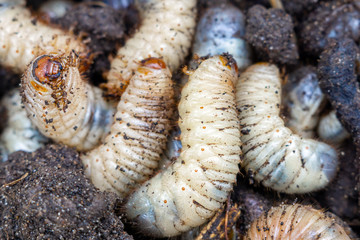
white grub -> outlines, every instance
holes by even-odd
[[[281,90],[281,81],[278,68],[274,65],[264,63],[261,63],[250,66],[240,77],[236,88],[237,106],[239,114],[242,137],[244,158],[242,165],[248,173],[250,170],[254,175],[255,180],[277,191],[292,194],[300,194],[315,191],[325,187],[334,177],[337,171],[338,159],[336,151],[330,146],[324,143],[310,139],[305,139],[294,133],[288,128],[284,126],[284,122],[280,116]]]
[[[343,142],[346,139],[350,137],[350,135],[346,129],[344,128],[339,120],[336,115],[336,111],[332,110],[331,112],[321,117],[317,130],[317,132],[320,138],[326,142],[339,144]]]
[[[116,56],[111,63],[111,68],[107,76],[108,82],[106,86],[110,94],[119,95],[126,87],[131,77],[138,66],[137,62],[149,57],[162,57],[164,61],[171,71],[176,70],[183,62],[190,48],[196,24],[196,0],[139,0],[135,2],[140,14],[142,22],[140,27],[133,37],[127,40],[125,45],[119,49]]]
[[[320,88],[318,82],[318,80],[315,68],[308,66],[302,67],[289,75],[288,81],[284,87],[284,97],[283,104],[289,116],[286,125],[288,127],[295,133],[305,138],[314,138],[315,129],[319,120],[319,115],[324,106],[325,97]]]
[[[288,205],[283,204],[277,207],[273,207],[252,223],[245,238],[246,240],[263,239],[280,239],[284,240],[301,239],[338,240],[345,240],[350,239],[344,228],[337,223],[335,218],[326,214],[321,210],[315,209],[308,205],[302,205],[298,204]]]
[[[240,132],[235,103],[234,83],[237,79],[236,65],[233,59],[228,56],[216,56],[202,62],[196,71],[191,74],[189,81],[182,90],[182,96],[179,106],[179,125],[181,132],[182,151],[176,162],[160,173],[156,175],[131,194],[125,206],[128,219],[135,222],[138,229],[148,235],[159,237],[166,237],[178,235],[204,223],[215,214],[218,209],[222,207],[233,187],[239,168],[241,149]]]
[[[25,6],[25,0],[0,0],[0,64],[11,68],[14,72],[21,73],[25,70],[26,66],[37,56],[41,54],[59,52],[68,53],[74,49],[79,54],[86,53],[85,46],[71,34],[52,26],[48,26],[32,17],[30,12]]]
[[[240,72],[242,71],[251,64],[251,53],[249,45],[246,42],[244,38],[245,32],[245,17],[239,9],[231,4],[227,3],[221,4],[208,8],[201,17],[197,25],[197,29],[195,35],[195,43],[194,41],[192,52],[198,56],[217,55],[224,53],[228,53],[232,55],[236,62]]]
[[[168,134],[171,127],[171,118],[174,113],[174,94],[170,71],[161,59],[151,58],[142,61],[138,67],[119,103],[110,134],[105,138],[104,143],[95,149],[81,156],[85,169],[86,175],[90,177],[94,185],[103,191],[112,191],[123,197],[139,184],[150,178],[158,167],[161,154],[165,148]]]
[[[68,146],[75,147],[78,151],[83,151],[91,149],[98,145],[102,137],[109,131],[114,109],[103,100],[101,90],[92,86],[81,77],[79,70],[80,64],[80,60],[74,52],[67,55],[42,55],[36,58],[30,63],[23,76],[21,81],[23,102],[29,117],[40,132],[45,136],[56,142],[62,143]]]
[[[2,133],[0,137],[0,143],[2,146],[2,153],[1,151],[3,161],[7,160],[8,155],[14,152],[19,150],[28,152],[32,152],[43,146],[49,140],[38,132],[35,128],[28,117],[26,111],[23,106],[21,102],[21,98],[19,89],[14,89],[3,97],[0,104],[5,107],[6,111],[6,116],[8,117],[6,126]]]

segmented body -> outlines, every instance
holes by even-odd
[[[334,218],[327,215],[322,211],[318,210],[306,205],[295,204],[293,205],[281,205],[277,207],[273,207],[254,222],[252,224],[245,239],[280,239],[284,240],[301,239],[337,240],[350,239],[345,230],[336,222]]]
[[[86,49],[84,45],[72,35],[61,30],[44,24],[32,17],[30,11],[25,6],[25,1],[21,0],[0,0],[0,64],[10,67],[17,73],[22,73],[30,62],[37,56],[41,54],[59,52],[68,53],[73,50],[80,54],[81,53],[86,53]]]
[[[0,144],[2,149],[1,153],[2,161],[7,160],[7,156],[12,153],[19,150],[28,152],[32,152],[43,146],[49,140],[38,132],[28,117],[26,111],[23,107],[21,102],[21,98],[19,89],[14,89],[3,97],[0,104],[6,108],[8,117],[6,127],[2,133],[0,139]]]
[[[281,192],[290,193],[304,193],[314,191],[325,187],[331,180],[335,176],[338,164],[336,151],[330,146],[324,143],[310,139],[303,139],[299,135],[295,134],[288,128],[284,126],[284,122],[279,115],[280,114],[281,92],[281,81],[277,67],[266,63],[259,63],[251,66],[241,75],[237,84],[237,105],[239,113],[242,136],[244,159],[242,166],[248,171],[252,171],[256,180],[265,186]]]
[[[339,120],[336,115],[336,112],[337,111],[333,110],[329,113],[321,117],[317,130],[318,134],[320,138],[327,142],[334,143],[340,143],[344,141],[345,139],[350,137],[350,136],[349,132],[345,129]]]
[[[162,57],[164,61],[172,72],[176,70],[184,60],[188,53],[191,43],[195,28],[196,10],[196,0],[186,0],[182,1],[174,0],[138,0],[136,3],[142,19],[142,25],[132,38],[128,39],[123,47],[119,49],[115,59],[112,61],[110,70],[107,77],[108,81],[107,86],[109,93],[117,95],[122,93],[126,87],[131,77],[138,66],[137,62],[149,57]]]
[[[242,12],[231,4],[228,3],[222,4],[207,9],[198,22],[195,37],[195,41],[193,45],[193,54],[197,54],[198,56],[217,55],[224,53],[228,53],[232,55],[235,60],[240,71],[241,71],[251,64],[251,53],[249,45],[246,42],[244,38],[245,32],[245,18]]]
[[[146,182],[131,195],[125,207],[128,218],[136,222],[139,229],[146,234],[160,237],[177,235],[202,224],[212,217],[223,204],[236,181],[240,159],[240,132],[235,103],[234,84],[237,79],[236,65],[232,63],[233,59],[228,59],[228,56],[217,56],[202,62],[198,68],[190,77],[189,81],[182,90],[182,96],[179,106],[179,126],[181,130],[182,151],[176,162],[165,170]]]
[[[160,159],[160,155],[166,147],[166,143],[168,132],[171,127],[170,122],[174,109],[174,94],[170,71],[162,60],[151,58],[142,61],[130,82],[119,103],[110,134],[106,137],[104,143],[97,148],[81,156],[85,169],[86,174],[91,178],[94,185],[104,191],[112,191],[123,197],[140,183],[148,179],[153,173],[158,166]]]
[[[29,117],[33,123],[43,135],[54,140],[76,148],[81,151],[88,150],[95,147],[99,142],[104,134],[108,132],[111,122],[114,109],[103,100],[101,90],[90,85],[81,76],[79,70],[79,59],[73,52],[69,55],[42,55],[34,59],[27,68],[22,78],[22,92],[23,102]]]

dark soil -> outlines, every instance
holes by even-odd
[[[338,1],[325,2],[321,3],[304,21],[301,26],[301,42],[304,49],[309,55],[318,56],[322,51],[330,39],[336,39],[338,40],[346,38],[351,38],[356,41],[360,39],[360,2],[348,0],[336,0]]]
[[[294,27],[290,16],[280,9],[267,9],[260,5],[256,5],[248,10],[247,17],[246,32],[245,39],[254,47],[260,61],[268,61],[281,64],[292,65],[296,64],[299,58],[297,46],[295,39]]]
[[[51,145],[33,153],[18,152],[11,154],[8,161],[0,164],[0,207],[1,216],[0,221],[0,239],[124,239],[131,240],[133,238],[123,231],[123,225],[119,217],[114,215],[114,211],[117,201],[115,194],[99,192],[84,175],[78,152],[69,148],[57,145]]]

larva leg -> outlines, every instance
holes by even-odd
[[[251,54],[249,45],[246,42],[244,38],[245,32],[245,18],[242,12],[237,8],[231,4],[227,3],[228,4],[221,4],[207,9],[200,19],[197,25],[197,29],[195,35],[195,41],[193,47],[193,54],[197,54],[198,56],[217,55],[221,54],[225,52],[231,54],[234,58],[240,71],[241,71],[251,64]]]
[[[226,56],[217,56],[204,61],[190,77],[189,81],[182,90],[182,96],[179,106],[179,124],[181,131],[181,139],[183,147],[179,157],[176,162],[144,184],[131,195],[125,206],[128,218],[136,222],[139,229],[146,234],[160,237],[177,235],[202,224],[212,217],[227,199],[227,196],[236,180],[236,175],[239,171],[238,166],[240,162],[240,131],[235,104],[234,83],[237,79],[237,73],[231,59]]]
[[[350,239],[343,227],[338,224],[334,218],[327,215],[321,210],[317,210],[311,207],[298,204],[292,205],[282,205],[272,208],[261,216],[254,222],[252,224],[245,239],[251,240],[256,239],[308,239],[331,240],[345,240]]]
[[[79,53],[85,53],[86,50],[84,45],[72,35],[54,27],[47,26],[33,18],[29,10],[25,8],[25,1],[21,0],[0,0],[0,64],[10,67],[17,73],[22,73],[30,62],[38,55],[47,53],[60,52],[69,53],[72,49]]]
[[[337,152],[330,146],[321,142],[309,139],[304,139],[294,133],[288,128],[284,126],[284,121],[280,118],[281,88],[281,81],[277,67],[266,63],[251,65],[240,77],[237,86],[236,92],[242,134],[241,139],[243,143],[244,160],[242,165],[247,171],[252,170],[254,174],[255,179],[260,182],[265,186],[281,192],[290,193],[305,193],[317,190],[323,188],[332,180],[336,173],[337,167]]]
[[[88,150],[96,146],[99,142],[104,134],[108,132],[112,118],[113,108],[106,103],[103,99],[101,90],[92,86],[82,79],[79,70],[79,59],[74,52],[67,56],[60,55],[42,55],[34,59],[27,68],[22,78],[22,90],[23,102],[30,118],[42,134],[58,142],[75,147],[79,150]]]
[[[186,0],[182,1],[176,0],[138,0],[136,3],[143,21],[140,28],[133,37],[129,39],[123,47],[119,49],[117,55],[111,64],[111,69],[107,76],[108,82],[107,87],[111,95],[118,95],[122,93],[126,87],[131,77],[138,66],[137,62],[149,57],[162,57],[165,62],[172,72],[176,70],[187,56],[191,43],[195,27],[196,9],[196,0]]]
[[[6,127],[2,133],[0,138],[0,142],[3,146],[2,159],[3,161],[7,159],[7,155],[19,150],[30,152],[32,152],[41,147],[47,142],[47,138],[42,135],[36,130],[28,117],[26,112],[22,105],[20,93],[19,89],[15,89],[3,97],[0,104],[6,107],[8,117]]]
[[[117,107],[117,112],[115,116],[114,123],[111,128],[111,132],[106,138],[104,144],[88,153],[82,155],[81,158],[86,169],[86,174],[91,178],[94,185],[104,191],[112,191],[123,197],[135,187],[149,178],[158,166],[160,159],[160,155],[166,146],[166,142],[174,106],[174,94],[170,71],[162,60],[153,58],[142,61],[130,82],[129,86],[124,93]]]
[[[285,125],[302,137],[309,138],[314,137],[314,131],[319,119],[319,114],[323,107],[325,98],[319,86],[318,79],[315,68],[309,66],[305,67],[301,67],[289,75],[288,81],[284,88],[284,98],[283,102],[289,119]]]

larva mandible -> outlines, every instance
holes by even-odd
[[[336,111],[332,110],[331,112],[321,117],[321,118],[318,125],[317,132],[320,138],[325,141],[327,142],[334,143],[340,143],[344,141],[345,139],[350,137],[350,136],[349,132],[345,129],[339,120],[336,115]]]
[[[138,228],[146,234],[159,237],[174,236],[207,222],[224,203],[236,180],[236,176],[239,171],[240,156],[241,152],[240,132],[235,103],[234,85],[237,80],[237,69],[235,61],[228,55],[211,57],[203,62],[191,75],[188,83],[184,86],[179,106],[179,126],[181,130],[181,139],[183,147],[178,160],[162,172],[156,175],[131,194],[125,206],[127,217],[137,223]]]
[[[337,223],[334,218],[327,215],[322,211],[315,209],[308,205],[302,205],[298,204],[288,205],[284,204],[277,207],[274,207],[265,213],[252,223],[245,239],[280,239],[284,240],[297,239],[310,239],[329,240],[333,239],[335,240],[350,239],[344,228]]]
[[[236,7],[229,3],[225,3],[207,9],[201,17],[197,25],[194,42],[192,50],[193,54],[197,54],[198,56],[217,55],[227,52],[232,55],[235,60],[240,71],[241,71],[251,64],[251,53],[249,45],[246,42],[244,38],[245,32],[245,17],[241,11]]]
[[[138,9],[143,20],[140,28],[133,37],[127,40],[125,45],[119,49],[115,58],[111,63],[111,68],[107,76],[108,83],[104,85],[107,88],[110,95],[119,95],[124,91],[131,77],[138,66],[137,62],[149,57],[162,57],[164,61],[170,69],[172,71],[176,70],[184,60],[188,53],[192,40],[195,28],[196,10],[196,0],[186,0],[182,1],[174,0],[139,0],[135,2]]]
[[[314,137],[314,130],[319,120],[319,115],[324,105],[325,98],[319,86],[315,67],[306,66],[298,69],[289,75],[288,81],[284,88],[284,101],[283,99],[284,106],[289,114],[286,126],[296,133],[305,138],[310,138]]]
[[[35,128],[28,117],[26,111],[23,107],[21,102],[20,89],[14,89],[3,97],[0,104],[6,108],[8,117],[6,127],[3,131],[0,137],[0,144],[2,145],[2,149],[1,156],[3,161],[7,160],[7,156],[12,153],[19,150],[28,152],[32,152],[43,146],[49,140],[38,132]]]
[[[274,65],[266,63],[259,63],[249,67],[240,77],[236,87],[237,106],[239,111],[240,124],[242,134],[241,139],[243,146],[244,159],[242,165],[247,171],[251,170],[254,174],[255,179],[264,185],[277,191],[292,194],[296,193],[300,194],[318,190],[326,186],[335,177],[338,163],[336,151],[330,146],[324,143],[310,139],[303,139],[299,135],[295,134],[288,128],[284,126],[284,122],[280,116],[281,90],[281,81],[278,68]]]
[[[32,17],[30,11],[26,9],[24,0],[0,0],[0,64],[9,67],[18,73],[22,73],[30,62],[38,55],[47,53],[60,52],[68,53],[72,50],[74,50],[80,54],[86,54],[86,47],[72,35],[54,27],[47,26],[33,18]]]
[[[106,137],[103,144],[89,152],[80,156],[85,167],[85,172],[92,180],[93,184],[101,190],[106,191],[112,191],[123,197],[127,195],[136,185],[145,181],[153,175],[154,171],[158,166],[160,159],[160,155],[166,147],[167,136],[171,126],[170,122],[175,109],[173,85],[171,78],[171,73],[162,60],[155,58],[150,58],[142,61],[130,81],[129,85],[122,96],[117,108],[110,134]]]
[[[112,106],[103,100],[101,90],[92,86],[82,78],[79,71],[80,65],[79,57],[73,52],[68,55],[42,55],[35,58],[28,66],[23,76],[21,81],[23,102],[29,117],[33,123],[43,135],[54,140],[76,148],[81,151],[88,150],[96,146],[104,135],[109,130],[114,110]]]

